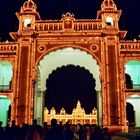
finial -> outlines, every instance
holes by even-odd
[[[80,106],[81,104],[79,100],[78,99],[77,106]]]

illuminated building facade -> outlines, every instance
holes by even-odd
[[[72,114],[67,114],[64,108],[61,109],[59,114],[57,114],[55,108],[53,108],[50,110],[50,114],[49,111],[45,106],[44,113],[44,122],[47,122],[48,125],[52,124],[51,123],[51,119],[55,118],[56,120],[57,118],[58,123],[61,122],[63,123],[61,124],[65,124],[66,122],[70,122],[72,124],[97,124],[97,110],[94,108],[92,111],[92,113],[88,114],[85,113],[85,109],[83,108],[81,108],[81,104],[79,100],[76,107],[76,108],[73,109]]]
[[[109,128],[113,131],[124,131],[126,124],[126,101],[137,103],[133,101],[135,99],[139,102],[140,89],[139,84],[139,74],[135,71],[140,69],[140,41],[127,41],[125,38],[127,31],[120,30],[118,24],[122,11],[117,9],[117,7],[113,0],[102,0],[101,9],[97,13],[97,19],[75,19],[74,15],[70,13],[63,14],[61,20],[41,20],[39,13],[36,11],[37,7],[33,0],[29,0],[24,3],[19,12],[16,13],[19,23],[19,27],[17,32],[11,32],[10,34],[14,40],[14,42],[1,42],[0,45],[0,99],[4,98],[8,98],[11,106],[11,120],[15,119],[18,124],[22,124],[24,122],[31,124],[33,119],[36,118],[41,123],[43,120],[43,103],[46,80],[48,78],[48,74],[53,70],[64,65],[72,64],[85,67],[92,73],[96,81],[96,87],[98,106],[98,123]],[[137,117],[136,122],[136,126],[140,126],[140,117]],[[139,112],[136,110],[136,116],[139,116]],[[126,76],[127,76],[130,82],[127,83]],[[134,110],[137,105],[138,104],[134,104]],[[57,59],[52,61],[52,57]],[[59,62],[54,64],[54,62]]]

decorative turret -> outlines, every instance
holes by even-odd
[[[67,30],[73,29],[73,21],[75,20],[74,15],[68,12],[67,13],[62,15],[62,19],[60,20],[63,20],[63,25],[64,27],[63,28]]]
[[[78,100],[76,108],[73,109],[73,115],[81,115],[85,114],[85,111],[82,107],[81,109],[81,104],[79,100]]]
[[[29,0],[24,3],[22,9],[21,7],[21,12],[27,12],[31,11],[35,12],[37,8],[36,4],[31,0]]]
[[[53,106],[50,112],[51,115],[55,115],[56,113],[55,108]]]
[[[92,114],[95,115],[97,115],[97,109],[94,107],[93,111],[92,109]]]
[[[44,113],[49,114],[49,110],[45,107],[44,109]]]
[[[77,104],[77,108],[81,108],[81,104],[79,100],[78,100]]]
[[[66,113],[65,109],[63,107],[60,111],[61,116],[62,115],[65,115]]]
[[[26,1],[23,5],[20,10],[21,11],[16,13],[16,14],[19,20],[19,31],[30,29],[34,29],[35,27],[35,21],[36,19],[40,19],[40,16],[38,12],[36,11],[37,7],[35,3],[34,4],[33,0],[30,0]]]
[[[99,10],[97,14],[97,18],[100,19],[101,17],[102,23],[102,28],[107,29],[118,29],[118,22],[120,18],[121,14],[121,10],[117,10],[117,7],[115,3],[114,4],[114,0],[104,0],[101,5],[101,10]]]

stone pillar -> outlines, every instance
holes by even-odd
[[[97,96],[97,117],[98,123],[101,127],[102,123],[102,95],[101,91],[98,91],[96,92]]]
[[[34,119],[37,119],[37,123],[40,125],[42,125],[44,117],[43,118],[44,110],[44,92],[42,91],[37,91],[36,95],[35,95],[34,110]]]

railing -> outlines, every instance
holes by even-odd
[[[72,24],[70,29],[72,29],[76,31],[86,30],[89,31],[98,30],[102,28],[102,26],[98,20],[98,22],[96,21],[92,21],[86,22],[88,21],[82,21],[82,23],[79,19],[79,21],[74,21]],[[47,22],[41,23],[43,22],[37,22],[35,26],[35,30],[40,31],[49,31],[47,32],[52,31],[60,31],[64,29],[65,29],[64,23],[63,21],[53,22],[49,21],[51,22]]]
[[[35,26],[35,30],[40,31],[58,31],[62,30],[62,26],[63,26],[62,22],[60,23],[37,23]]]
[[[140,54],[140,42],[138,41],[134,42],[136,41],[130,41],[132,42],[128,42],[120,43],[120,50],[121,54]]]
[[[9,85],[0,85],[0,90],[11,90],[11,86]]]
[[[131,44],[121,44],[121,49],[128,49],[126,50],[131,49],[139,50],[140,48],[140,43],[131,43],[133,44],[129,43]]]
[[[96,30],[101,29],[101,24],[94,22],[89,23],[91,22],[87,23],[74,23],[74,30]]]
[[[4,43],[0,43],[0,53],[15,53],[17,50],[17,44],[13,44],[7,43],[8,44]]]

